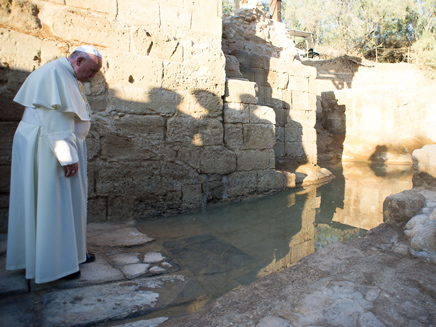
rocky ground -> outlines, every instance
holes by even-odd
[[[365,237],[346,244],[333,244],[302,259],[295,265],[280,272],[269,275],[250,285],[238,288],[226,294],[213,303],[190,315],[174,315],[178,307],[188,306],[196,302],[195,282],[183,269],[175,258],[170,258],[152,239],[141,233],[132,225],[103,223],[89,225],[89,246],[97,255],[97,262],[81,265],[82,277],[77,280],[63,280],[51,283],[38,285],[26,280],[22,271],[8,272],[4,270],[5,262],[6,235],[1,235],[0,242],[1,263],[0,280],[0,326],[60,326],[64,327],[97,326],[151,327],[156,326],[242,326],[265,327],[314,326],[436,326],[436,264],[424,257],[411,256],[410,239],[405,235],[403,225],[391,222],[383,224],[367,233]],[[423,206],[417,206],[409,216],[430,217],[436,204],[434,192],[420,192],[424,197]],[[394,197],[389,215],[396,216],[400,208]],[[416,202],[416,193],[407,199]],[[404,202],[405,194],[397,198]]]

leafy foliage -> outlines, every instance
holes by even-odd
[[[436,33],[436,0],[282,0],[282,20],[289,28],[313,33],[316,43],[341,51],[345,54],[355,55],[360,54],[369,59],[373,59],[378,55],[384,55],[381,61],[394,62],[403,61],[407,57],[408,49],[412,49],[415,53],[414,57],[420,62],[435,67],[436,53],[435,47]],[[231,13],[234,9],[234,0],[223,0],[223,13]],[[269,8],[269,0],[261,0],[266,12]]]

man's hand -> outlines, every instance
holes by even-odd
[[[67,177],[71,177],[75,175],[78,172],[79,166],[78,162],[73,164],[65,166],[65,176]]]

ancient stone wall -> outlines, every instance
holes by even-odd
[[[0,3],[1,81],[2,113],[0,122],[3,133],[1,140],[1,213],[2,229],[5,230],[8,201],[10,160],[12,137],[22,113],[22,109],[11,101],[21,84],[30,72],[50,60],[67,55],[79,44],[93,44],[104,56],[103,69],[92,82],[84,84],[93,112],[93,125],[87,142],[89,150],[89,221],[117,220],[149,217],[160,214],[199,209],[203,204],[208,176],[222,181],[221,170],[205,166],[208,157],[215,156],[216,162],[224,150],[222,113],[225,82],[224,59],[221,49],[222,22],[221,17],[221,2],[217,0],[149,0],[137,1],[117,0],[93,1],[71,0],[35,1],[2,1]]]
[[[298,63],[291,65],[299,81],[290,82],[283,59],[276,59],[263,66],[261,75],[267,77],[259,89],[266,90],[264,83],[276,85],[261,93],[273,93],[269,99],[260,101],[256,86],[253,82],[228,80],[226,89],[225,60],[222,50],[221,0],[106,0],[97,2],[82,0],[0,0],[0,66],[1,126],[3,135],[0,144],[0,229],[5,231],[7,222],[10,165],[13,134],[22,114],[22,108],[11,100],[29,73],[51,60],[68,55],[80,44],[94,45],[104,56],[102,71],[90,82],[84,84],[92,110],[92,127],[87,139],[89,188],[88,221],[102,221],[140,219],[198,210],[211,203],[233,201],[248,196],[254,196],[295,186],[295,175],[275,170],[275,156],[273,148],[278,137],[281,149],[278,153],[295,152],[294,157],[313,160],[316,156],[313,138],[303,139],[302,132],[306,123],[306,116],[313,111],[309,105],[308,83],[315,71]],[[292,92],[284,92],[292,84],[300,84],[301,90],[292,96]],[[284,103],[272,109],[263,104]],[[290,116],[291,102],[297,110]],[[281,123],[275,124],[277,112]]]
[[[261,10],[252,5],[245,4],[231,16],[223,17],[223,50],[227,58],[226,70],[229,77],[246,79],[256,83],[258,87],[258,96],[260,105],[272,107],[276,114],[276,124],[275,128],[276,140],[275,151],[276,159],[280,161],[294,161],[303,163],[308,162],[316,164],[317,160],[316,133],[314,128],[316,121],[316,95],[312,84],[316,75],[316,70],[311,67],[305,66],[295,59],[296,51],[295,45],[285,25],[272,20]]]
[[[436,85],[436,81],[426,77],[423,71],[416,66],[405,64],[388,64],[360,63],[352,58],[345,57],[327,61],[311,61],[304,63],[317,68],[317,78],[314,84],[318,97],[318,122],[319,130],[318,145],[319,159],[324,160],[337,159],[345,161],[362,161],[367,162],[380,161],[388,163],[403,163],[412,164],[412,152],[426,144],[436,142],[436,135],[434,127],[436,120],[436,95],[434,91]],[[323,133],[327,130],[330,135]]]

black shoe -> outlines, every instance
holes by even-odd
[[[78,270],[78,271],[69,275],[63,277],[60,279],[72,280],[80,278],[81,274],[80,270]]]
[[[86,253],[86,262],[85,260],[84,264],[94,262],[96,258],[94,254],[90,253]]]

